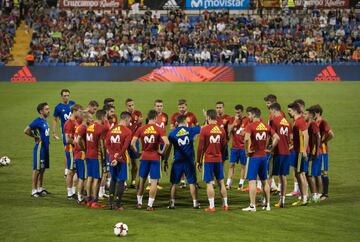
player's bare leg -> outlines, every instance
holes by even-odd
[[[264,204],[263,205],[263,210],[269,211],[271,210],[270,205],[270,186],[267,180],[263,180],[262,183],[263,187],[263,191],[266,203]]]
[[[309,185],[310,191],[312,196],[312,200],[315,201],[317,196],[317,189],[316,189],[314,177],[309,175],[308,177],[307,175],[307,181]]]
[[[222,180],[218,181],[218,182],[220,189],[221,195],[223,199],[223,204],[222,206],[224,211],[228,211],[229,208],[228,203],[227,194],[227,190],[225,185],[224,180]]]
[[[66,178],[68,172],[67,165],[67,159],[65,154],[64,161],[64,168],[65,166],[64,173],[64,178]]]
[[[170,199],[168,208],[171,209],[175,209],[175,203],[176,189],[177,185],[176,184],[172,184],[170,190]]]
[[[91,187],[91,194],[93,197],[95,201],[96,201],[98,197],[99,179],[95,179],[94,177]]]
[[[307,205],[307,185],[306,177],[304,172],[296,172],[297,179],[299,183],[299,185],[301,196],[302,199],[298,201],[293,203],[293,205]]]
[[[130,188],[134,188],[135,190],[136,186],[136,180],[138,169],[137,163],[137,159],[131,159],[131,181]]]
[[[208,182],[207,185],[207,194],[209,202],[209,207],[204,210],[207,212],[213,212],[217,211],[215,209],[215,203],[214,198],[215,194],[213,184],[212,182]]]
[[[245,166],[241,165],[240,172],[240,178],[238,190],[243,190],[244,186],[243,188],[244,185],[245,179]]]
[[[31,196],[34,197],[39,197],[39,195],[37,191],[38,185],[38,179],[40,172],[37,170],[33,170],[32,175],[32,191]]]
[[[257,181],[255,180],[250,180],[249,183],[249,190],[250,206],[246,208],[242,209],[243,211],[254,212],[256,211],[256,193],[257,193],[256,189],[257,189],[256,185]]]
[[[281,185],[280,194],[280,198],[279,203],[276,204],[275,207],[279,207],[283,208],[285,204],[285,200],[287,185],[287,177],[285,176],[279,176],[280,183]]]
[[[109,172],[104,172],[99,186],[99,195],[98,193],[99,199],[104,199],[102,198],[106,197],[105,191],[105,187],[107,182],[107,177],[108,179]]]
[[[235,168],[235,164],[233,163],[231,163],[229,167],[228,174],[227,182],[226,183],[226,188],[227,190],[231,189],[232,181],[234,173]]]
[[[44,171],[40,171],[38,178],[37,189],[37,191],[39,194],[40,195],[44,196],[50,193],[43,188],[43,184],[45,169]]]
[[[93,202],[93,197],[91,195],[91,191],[93,180],[93,178],[92,177],[88,177],[87,179],[86,186],[86,190],[88,198],[87,197],[87,202],[89,203]]]
[[[315,178],[317,190],[318,192],[318,198],[316,199],[320,199],[321,194],[323,193],[322,188],[323,190],[322,177],[320,176],[316,176]]]
[[[181,189],[186,188],[186,184],[187,186],[185,178],[185,174],[183,174],[180,182],[180,188],[183,188]]]
[[[144,192],[144,188],[146,180],[146,177],[145,179],[141,177],[140,178],[139,185],[137,193],[137,208],[140,209],[142,205],[143,194]]]
[[[77,193],[73,192],[73,183],[74,171],[72,170],[68,170],[66,179],[67,191],[67,199],[72,200],[74,199],[77,200],[76,194]]]
[[[78,202],[82,202],[83,200],[84,185],[85,183],[83,179],[78,179],[77,187],[78,193]]]
[[[152,211],[154,210],[153,207],[153,203],[154,203],[157,191],[158,187],[157,189],[158,183],[158,179],[150,179],[150,184],[151,182],[149,193],[148,207],[147,209],[148,211]]]
[[[193,208],[197,209],[200,208],[200,203],[198,201],[198,190],[196,186],[196,182],[195,184],[189,184],[190,190],[191,195],[193,200]]]

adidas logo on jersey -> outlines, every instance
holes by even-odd
[[[144,134],[156,134],[157,133],[154,127],[155,126],[151,126],[147,128],[144,132]]]
[[[257,131],[266,131],[267,130],[266,126],[262,123],[260,123],[256,128]]]
[[[176,1],[177,0],[169,0],[163,5],[163,9],[166,10],[178,9],[180,8]]]
[[[281,125],[285,126],[289,126],[289,125],[288,121],[284,118],[283,118],[280,123]]]
[[[113,129],[112,128],[111,133],[116,134],[121,134],[122,132],[121,133],[121,128],[119,127],[117,127]]]
[[[91,124],[91,125],[87,127],[87,132],[94,132],[94,124]]]
[[[210,132],[212,134],[221,134],[222,133],[219,127],[218,126],[214,126]]]
[[[190,133],[183,128],[181,128],[176,135],[177,137],[180,136],[184,136],[189,134]]]

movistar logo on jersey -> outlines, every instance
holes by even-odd
[[[176,135],[177,137],[182,136],[188,135],[190,133],[183,128],[181,128],[177,133]]]
[[[121,133],[121,128],[119,127],[117,127],[113,129],[112,128],[111,133],[116,134],[121,134],[122,132]]]
[[[154,126],[151,126],[147,128],[144,132],[144,134],[157,134],[156,130],[155,130]]]
[[[289,125],[288,121],[284,118],[283,118],[280,123],[281,125],[285,126],[289,126]]]
[[[212,134],[221,134],[222,133],[219,127],[218,126],[214,126],[210,132]]]
[[[256,128],[257,131],[266,131],[267,130],[266,126],[262,123],[260,123]]]

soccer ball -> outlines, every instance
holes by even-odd
[[[10,157],[4,156],[0,158],[0,164],[4,166],[6,166],[10,164],[11,160],[8,158]]]
[[[114,228],[114,232],[115,236],[126,236],[128,232],[128,226],[125,224],[121,222],[120,222],[116,224],[115,224]]]

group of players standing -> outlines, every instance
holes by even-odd
[[[64,88],[61,92],[62,102],[55,107],[52,134],[55,139],[60,139],[55,132],[59,118],[60,120],[65,151],[67,198],[76,200],[80,203],[92,208],[108,207],[115,210],[123,211],[122,197],[126,188],[137,188],[137,209],[142,207],[146,181],[149,177],[149,195],[147,210],[152,211],[161,175],[161,162],[165,171],[168,169],[168,160],[172,148],[174,152],[170,178],[171,186],[169,209],[175,208],[175,196],[177,184],[181,183],[182,188],[186,186],[184,175],[189,183],[194,208],[201,208],[198,202],[196,168],[203,171],[203,179],[206,183],[206,187],[209,205],[204,211],[215,212],[214,176],[218,183],[223,202],[222,209],[228,212],[227,190],[231,189],[235,166],[239,161],[241,166],[239,190],[249,190],[250,204],[244,211],[256,211],[256,193],[262,190],[264,194],[262,204],[264,210],[270,211],[270,190],[278,190],[281,199],[274,207],[285,207],[285,195],[299,196],[299,200],[291,205],[308,205],[308,187],[311,193],[311,200],[317,202],[328,198],[328,142],[335,136],[328,124],[322,117],[322,109],[320,105],[314,105],[305,110],[305,102],[299,99],[288,105],[288,113],[292,120],[287,119],[275,95],[269,95],[263,98],[270,113],[268,123],[263,122],[260,109],[256,107],[248,107],[245,111],[242,105],[236,105],[234,118],[224,113],[224,103],[220,101],[216,103],[216,109],[203,110],[205,122],[201,128],[195,115],[187,110],[186,100],[180,99],[178,103],[178,111],[171,116],[170,135],[166,136],[166,127],[168,123],[168,115],[163,112],[163,100],[155,100],[153,109],[148,112],[144,126],[142,113],[135,109],[134,99],[126,99],[125,104],[126,111],[120,113],[119,121],[115,113],[114,98],[105,98],[102,110],[96,101],[90,101],[86,109],[69,99],[70,91]],[[35,139],[33,158],[32,197],[46,196],[49,192],[43,188],[44,170],[49,167],[49,143],[50,129],[46,120],[50,112],[48,103],[40,103],[36,110],[41,115],[25,128],[25,134]],[[291,165],[294,169],[294,192],[286,194],[287,181]],[[226,184],[224,180],[224,163],[228,158],[228,144],[231,139],[232,143],[230,155],[230,164]],[[105,206],[97,201],[105,196],[109,197],[109,205]],[[194,141],[198,134],[199,141],[195,163]],[[127,186],[128,174],[128,167],[131,163],[131,182]],[[274,180],[275,175],[279,177],[279,185],[277,189]],[[243,187],[246,179],[249,183],[249,188]],[[109,195],[104,192],[107,184],[109,191]],[[136,187],[137,173],[140,179]],[[141,158],[138,172],[138,158]]]

